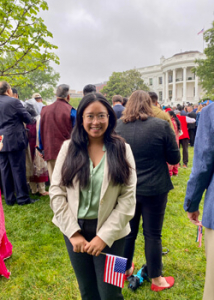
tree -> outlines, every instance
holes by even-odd
[[[119,94],[124,97],[128,97],[136,90],[143,90],[148,91],[149,89],[147,85],[146,85],[141,77],[141,73],[138,71],[134,69],[123,72],[113,72],[109,79],[106,86],[105,85],[101,92],[104,94],[110,103],[113,96],[113,95],[117,95]]]
[[[208,29],[204,34],[204,39],[208,44],[207,43],[207,48],[205,48],[204,52],[206,55],[206,59],[199,59],[195,62],[199,65],[193,69],[193,70],[200,79],[201,80],[201,84],[204,90],[208,92],[206,93],[210,95],[214,94],[214,21],[212,24],[212,28]]]
[[[41,70],[39,69],[32,72],[26,75],[25,74],[26,82],[31,82],[24,85],[26,86],[21,86],[18,90],[19,98],[22,100],[31,98],[33,93],[37,92],[40,93],[43,99],[51,99],[54,95],[54,86],[55,88],[60,77],[59,73],[55,72],[53,68],[48,63],[46,64],[46,68],[45,70]],[[13,83],[13,87],[18,87],[14,85]]]
[[[59,63],[58,57],[51,51],[58,48],[47,40],[53,36],[47,29],[41,17],[36,17],[40,9],[44,10],[48,10],[48,6],[45,0],[0,0],[0,74],[1,80],[6,80],[11,83],[15,81],[15,85],[19,85],[24,83],[26,79],[25,75],[38,69],[43,70],[47,67],[47,62],[52,61]]]

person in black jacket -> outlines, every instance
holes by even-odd
[[[190,146],[193,147],[194,145],[196,130],[196,123],[191,123],[189,124],[188,125],[188,129],[190,140]],[[187,115],[188,117],[193,118],[196,120],[196,112],[193,111],[193,107],[190,103],[187,107],[188,114]]]
[[[2,142],[0,149],[0,168],[2,184],[6,205],[14,205],[16,202],[20,205],[33,203],[37,200],[30,199],[28,192],[26,177],[25,154],[25,149],[27,145],[27,139],[25,129],[23,123],[27,123],[34,122],[31,116],[23,106],[19,100],[15,98],[12,98],[13,94],[10,86],[7,82],[3,81],[0,84],[0,135]]]
[[[122,117],[117,123],[116,132],[125,139],[128,144],[130,144],[136,162],[137,180],[136,198],[137,202],[135,216],[130,222],[131,228],[131,232],[126,238],[125,252],[124,256],[128,258],[126,276],[130,275],[133,271],[134,266],[132,262],[134,251],[135,240],[137,236],[139,225],[141,215],[143,219],[143,232],[145,240],[145,252],[148,270],[148,274],[152,281],[151,290],[158,291],[172,287],[174,283],[174,277],[162,277],[162,251],[161,234],[168,193],[173,187],[168,171],[167,162],[172,165],[177,164],[180,159],[180,154],[173,130],[169,126],[168,122],[157,118],[153,118],[152,103],[150,97],[146,92],[139,90],[133,93],[127,102],[126,109]]]

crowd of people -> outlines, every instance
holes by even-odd
[[[65,84],[59,85],[56,91],[56,102],[47,106],[43,104],[41,95],[37,93],[33,94],[32,99],[22,102],[18,98],[17,89],[12,90],[8,82],[0,82],[0,158],[1,190],[7,205],[23,205],[33,203],[39,199],[30,199],[29,188],[32,194],[50,195],[50,204],[54,214],[53,222],[62,232],[70,260],[77,278],[82,299],[87,300],[124,299],[121,288],[103,281],[105,266],[105,253],[127,258],[127,265],[125,273],[125,280],[132,275],[135,267],[133,261],[136,239],[138,234],[140,218],[143,219],[143,233],[145,241],[145,253],[148,275],[151,280],[151,290],[157,292],[170,288],[174,285],[174,277],[162,277],[162,248],[161,235],[168,194],[173,187],[170,176],[178,176],[180,157],[179,145],[183,147],[183,169],[188,167],[188,147],[195,146],[195,152],[192,172],[188,183],[184,207],[190,219],[196,226],[206,226],[206,244],[207,266],[204,300],[214,299],[214,292],[212,284],[214,262],[212,252],[214,244],[213,202],[212,194],[214,187],[214,134],[214,105],[209,105],[204,109],[192,105],[172,107],[160,107],[156,93],[137,90],[128,99],[118,95],[113,96],[111,105],[101,93],[97,93],[95,85],[87,85],[83,90],[84,95],[76,111],[70,104],[69,86]],[[5,248],[5,241],[9,246],[9,257],[12,252],[12,247],[6,235],[3,219],[0,219],[0,258],[4,259],[1,249]],[[198,207],[205,189],[207,189],[202,225],[198,218],[199,212]],[[49,192],[46,189],[48,180],[50,184]],[[0,214],[4,213],[0,205]]]

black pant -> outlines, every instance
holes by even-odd
[[[82,299],[85,300],[115,300],[124,299],[121,293],[121,288],[104,282],[104,275],[105,261],[106,255],[101,254],[97,257],[90,255],[86,253],[77,253],[73,252],[73,247],[68,238],[64,236],[65,241],[70,260],[76,275],[80,290]],[[92,240],[96,235],[97,220],[79,220],[79,224],[81,228],[81,233],[85,238],[88,241]],[[123,256],[124,250],[125,238],[123,238],[114,242],[111,248],[105,247],[103,251],[105,253]]]
[[[13,205],[17,201],[18,204],[22,205],[30,202],[26,178],[26,165],[25,150],[19,150],[21,151],[4,152],[0,152],[0,168],[3,191],[5,200],[7,205]],[[16,192],[16,197],[15,195]]]
[[[145,242],[145,253],[148,271],[148,277],[153,278],[159,277],[162,273],[162,249],[161,234],[163,223],[165,211],[167,200],[167,193],[163,193],[165,194],[154,196],[145,196],[137,195],[136,197],[137,199],[135,217],[130,221],[131,230],[130,234],[126,238],[124,256],[128,258],[127,267],[127,271],[131,266],[132,262],[134,253],[135,241],[136,240],[139,228],[139,225],[141,214],[143,219],[143,231]]]
[[[189,133],[190,141],[190,146],[192,146],[193,148],[195,139],[196,129],[194,128],[192,129],[188,129]]]
[[[187,165],[188,163],[188,146],[189,140],[189,139],[187,138],[179,140],[179,148],[181,144],[182,145],[183,151],[183,164]]]

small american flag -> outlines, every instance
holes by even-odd
[[[104,277],[104,282],[123,288],[124,286],[124,277],[126,269],[127,259],[122,257],[106,254],[105,266]]]
[[[201,247],[202,243],[202,237],[203,231],[203,227],[199,225],[197,228],[197,235],[196,242],[199,242],[199,246],[197,247]]]
[[[198,32],[198,35],[204,32],[204,27],[202,30]]]

